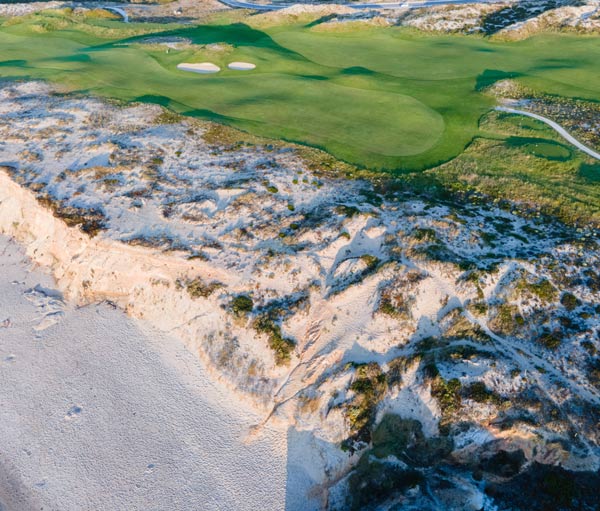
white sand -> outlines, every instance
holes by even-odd
[[[256,65],[252,63],[244,62],[233,62],[229,64],[228,63],[228,68],[232,70],[238,70],[243,71],[252,70],[256,68]]]
[[[184,71],[192,72],[201,74],[205,74],[216,73],[220,71],[220,67],[212,63],[207,62],[205,63],[181,63],[177,65],[177,69]]]
[[[245,441],[249,427],[260,419],[249,406],[209,378],[195,355],[185,350],[181,343],[126,317],[124,313],[105,304],[77,308],[62,300],[51,279],[39,270],[31,271],[21,248],[0,235],[0,325],[0,363],[0,509],[7,511],[31,509],[92,510],[202,509],[207,510],[281,510],[291,503],[286,483],[295,488],[287,458],[287,427],[268,427],[250,443]]]

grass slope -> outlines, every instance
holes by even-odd
[[[0,76],[10,78],[42,78],[65,84],[71,89],[127,100],[141,100],[158,102],[182,113],[215,120],[261,135],[317,146],[348,162],[376,169],[417,170],[436,166],[460,154],[475,137],[482,135],[478,120],[492,107],[492,100],[480,90],[500,78],[514,77],[538,91],[600,101],[600,46],[595,38],[563,35],[545,35],[518,42],[495,42],[475,36],[428,35],[401,28],[376,28],[354,32],[317,32],[308,25],[291,25],[258,30],[241,23],[186,27],[127,24],[100,18],[78,17],[68,11],[42,13],[4,22],[0,27]],[[200,76],[176,70],[178,62],[213,61],[224,69],[220,74]],[[163,37],[183,37],[195,44],[178,50],[141,43],[147,33]],[[227,70],[227,63],[235,60],[255,62],[258,69],[244,73]]]

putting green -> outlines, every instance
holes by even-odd
[[[480,90],[498,79],[512,77],[542,92],[600,100],[600,49],[597,38],[555,34],[538,36],[522,42],[500,43],[473,36],[429,35],[398,28],[377,28],[349,33],[318,33],[308,26],[296,25],[257,30],[241,23],[188,27],[122,23],[115,21],[78,17],[67,11],[42,13],[0,23],[0,78],[41,78],[63,84],[74,90],[120,99],[158,102],[181,113],[229,124],[256,134],[317,146],[344,160],[367,167],[400,170],[416,170],[431,167],[458,155],[479,132],[478,121],[493,105],[493,100]],[[180,62],[212,62],[222,69],[219,73],[202,75],[176,70]],[[182,38],[194,44],[175,49],[153,43],[147,38]],[[242,72],[226,68],[231,61],[254,62],[258,68]]]

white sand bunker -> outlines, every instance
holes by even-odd
[[[193,72],[203,74],[216,73],[220,71],[220,67],[212,63],[181,63],[177,65],[177,69],[184,71]]]
[[[233,62],[229,64],[228,63],[228,68],[234,70],[238,70],[243,71],[252,70],[256,68],[256,65],[252,63],[244,62]]]

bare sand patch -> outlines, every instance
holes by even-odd
[[[193,72],[197,73],[204,74],[216,73],[220,71],[220,67],[212,63],[207,62],[205,63],[181,63],[177,65],[177,69],[184,71]]]
[[[238,70],[243,71],[252,70],[256,68],[256,65],[252,63],[244,62],[232,62],[228,64],[228,68],[232,70]]]

